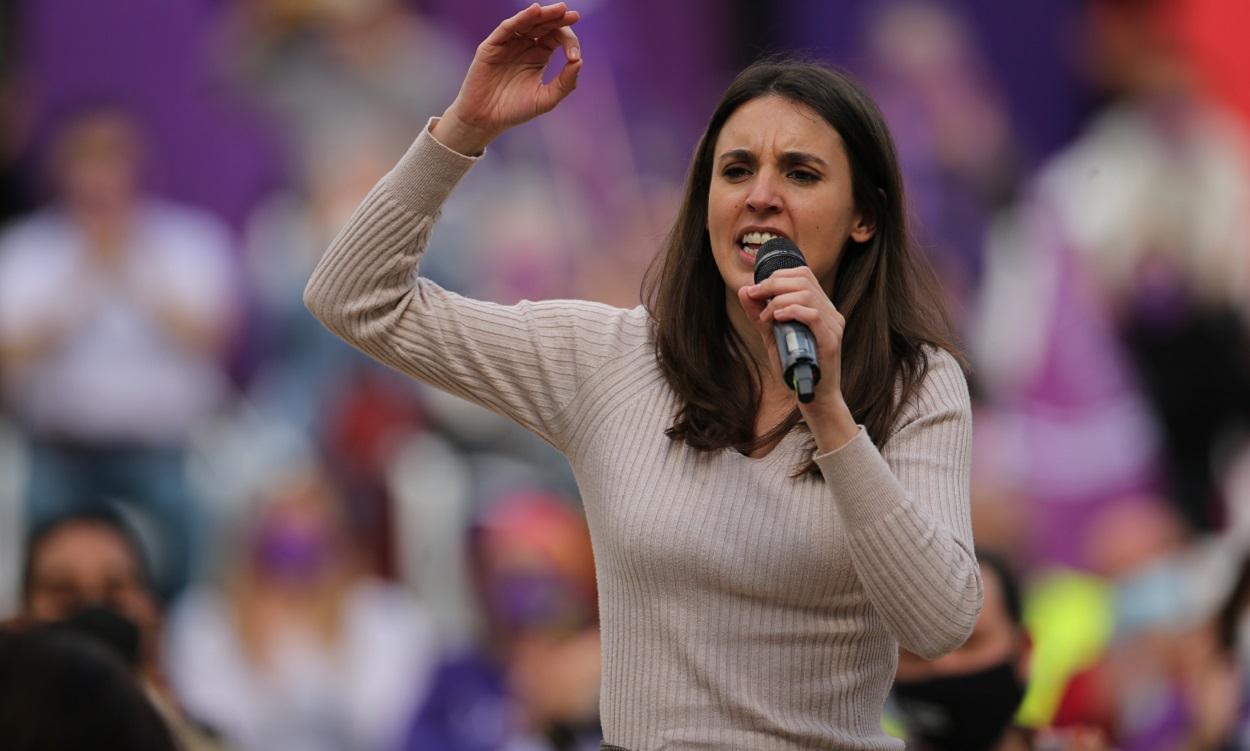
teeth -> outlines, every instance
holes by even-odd
[[[781,236],[768,232],[749,232],[744,234],[740,242],[741,244],[759,246],[772,239],[777,238]]]

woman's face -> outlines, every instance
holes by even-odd
[[[715,143],[708,203],[708,230],[715,261],[724,281],[732,305],[737,305],[736,289],[753,283],[755,252],[769,236],[785,236],[800,248],[825,291],[831,291],[839,257],[848,237],[862,243],[872,237],[873,228],[864,222],[854,206],[850,166],[839,134],[812,108],[775,95],[767,95],[751,100],[737,109],[725,123]]]

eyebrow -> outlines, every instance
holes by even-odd
[[[781,156],[782,162],[794,164],[809,164],[824,168],[828,165],[823,159],[812,153],[799,151],[784,151]],[[754,163],[758,161],[757,157],[750,149],[738,148],[723,153],[719,156],[718,161],[733,160],[739,160]]]

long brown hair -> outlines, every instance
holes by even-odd
[[[755,436],[755,420],[761,394],[761,376],[744,342],[732,326],[726,308],[726,288],[714,260],[707,230],[709,193],[716,141],[726,121],[740,106],[760,96],[776,95],[812,108],[840,135],[850,164],[855,207],[875,224],[873,238],[861,244],[849,240],[841,255],[831,299],[847,321],[843,340],[842,391],[851,413],[880,448],[905,402],[913,395],[927,371],[925,344],[951,352],[962,364],[937,279],[927,260],[917,252],[906,227],[902,182],[893,143],[878,108],[860,86],[844,74],[814,63],[773,59],[755,63],[739,74],[722,97],[695,151],[678,216],[661,252],[651,263],[643,283],[643,301],[653,321],[657,357],[665,377],[678,396],[680,407],[667,436],[707,452],[731,447],[745,454],[773,443],[800,422],[797,408],[784,422],[763,436]],[[796,469],[796,475],[818,472],[811,459]]]

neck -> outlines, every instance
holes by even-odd
[[[117,247],[123,244],[131,231],[133,214],[131,206],[127,205],[111,211],[96,211],[84,209],[71,209],[71,215],[87,237],[93,249],[100,252],[116,251]]]

